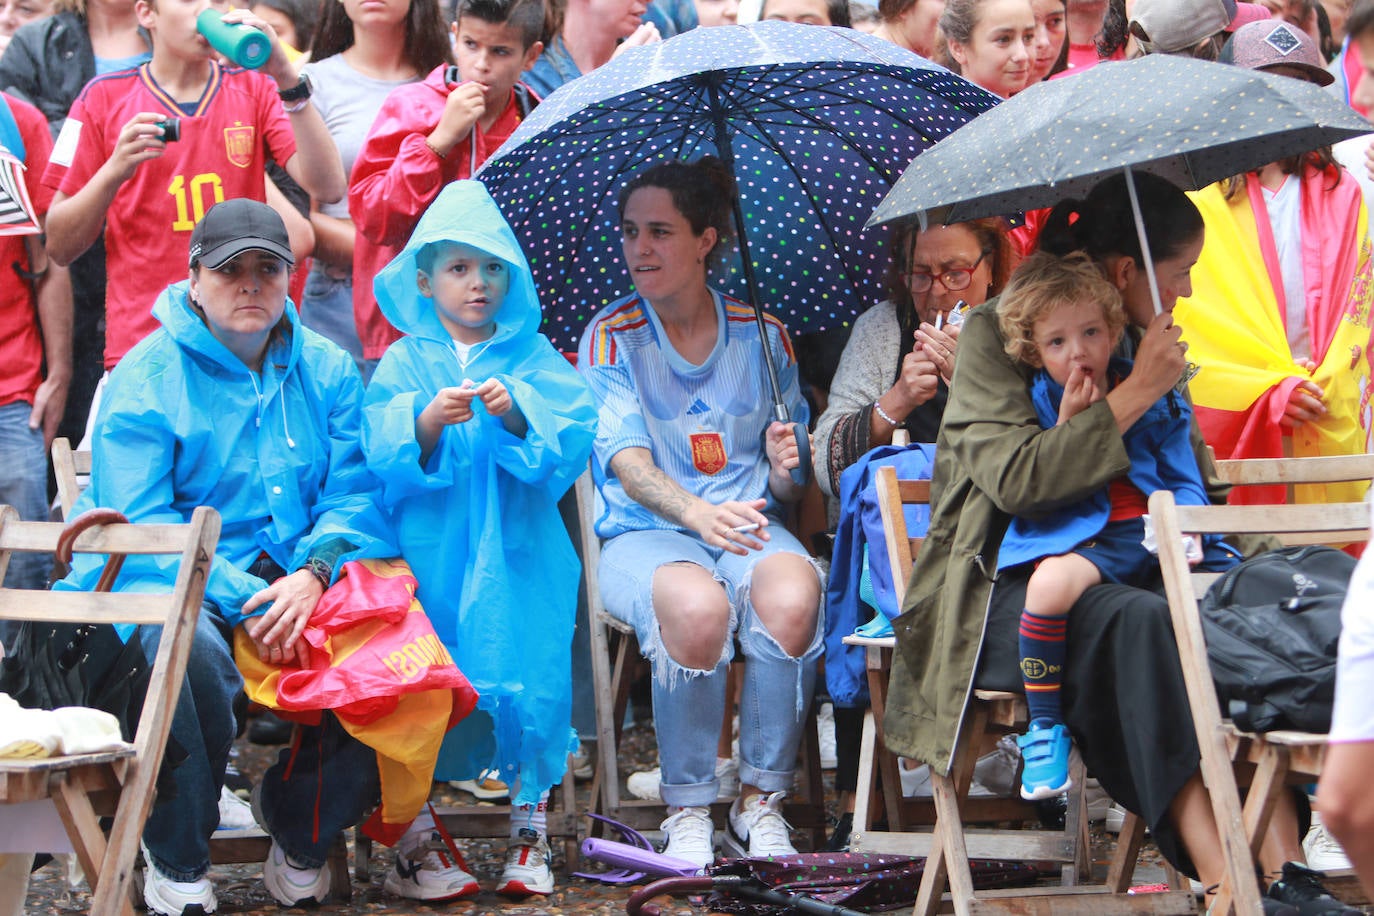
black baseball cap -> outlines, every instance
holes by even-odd
[[[199,262],[212,269],[219,267],[237,255],[250,250],[265,251],[280,258],[291,266],[295,263],[286,229],[280,216],[266,204],[246,198],[238,198],[221,202],[212,207],[194,228],[190,242],[189,261],[192,266]]]

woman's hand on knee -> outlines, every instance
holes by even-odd
[[[245,631],[255,644],[262,661],[278,664],[294,663],[303,667],[309,659],[300,638],[323,592],[322,584],[310,571],[302,569],[280,578],[255,594],[244,604],[243,613],[249,615],[266,604],[267,610],[262,615],[245,621]]]
[[[746,555],[751,550],[761,549],[763,541],[770,539],[766,528],[770,521],[760,510],[767,504],[764,499],[744,501],[727,501],[718,505],[702,501],[692,509],[689,517],[693,530],[710,546],[723,548],[729,552],[739,555]]]

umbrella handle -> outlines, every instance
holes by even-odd
[[[799,464],[790,470],[790,476],[794,485],[798,487],[806,487],[810,481],[812,474],[812,454],[809,433],[806,425],[797,421],[792,426],[798,452]]]

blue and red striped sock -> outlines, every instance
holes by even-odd
[[[1021,667],[1030,721],[1047,720],[1049,724],[1063,723],[1060,694],[1065,656],[1067,616],[1040,616],[1023,609],[1019,627],[1019,646],[1021,658]]]

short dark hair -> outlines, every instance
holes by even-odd
[[[622,219],[629,198],[634,191],[647,187],[659,188],[669,192],[674,206],[688,222],[693,233],[699,236],[709,227],[717,230],[717,241],[708,258],[713,258],[733,235],[733,203],[737,190],[733,175],[718,157],[707,155],[696,161],[670,160],[649,167],[632,178],[621,191],[618,201],[618,214]]]
[[[826,0],[827,14],[831,26],[851,28],[852,24],[848,0]],[[764,0],[760,10],[760,18],[766,18],[766,9],[768,0]]]
[[[1346,32],[1348,37],[1353,40],[1361,35],[1374,29],[1374,0],[1356,0],[1346,20]]]
[[[543,0],[457,0],[455,11],[455,20],[461,26],[463,16],[469,16],[493,25],[507,25],[517,29],[523,46],[526,50],[538,42],[548,44],[561,27],[560,4],[547,3]]]

